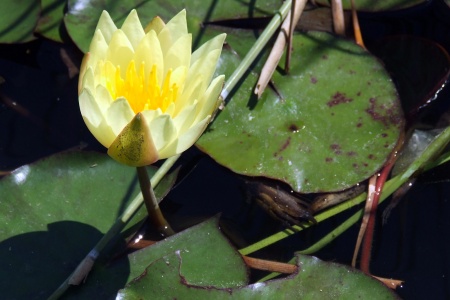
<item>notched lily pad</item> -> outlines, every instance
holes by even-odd
[[[115,296],[119,288],[124,288],[123,277],[128,278],[127,283],[144,273],[147,266],[164,256],[178,250],[182,252],[184,261],[182,271],[186,281],[193,285],[204,287],[213,286],[220,288],[232,288],[248,284],[248,271],[241,256],[220,231],[218,224],[218,217],[216,216],[145,248],[127,255],[115,255],[115,259],[106,263],[97,263],[87,279],[86,283],[76,289],[69,290],[64,299],[89,299],[93,298],[104,299],[110,299]]]
[[[188,283],[184,277],[182,269],[184,262],[183,254],[180,250],[152,262],[144,273],[131,282],[126,288],[119,291],[116,299],[145,299],[149,298],[174,299],[273,299],[281,298],[292,299],[397,299],[396,295],[386,287],[376,280],[367,276],[361,272],[342,265],[323,262],[314,257],[302,256],[297,256],[300,271],[283,279],[277,279],[230,289],[223,289],[212,286],[208,287],[201,287]]]
[[[352,42],[321,32],[313,32],[294,36],[294,54],[289,76],[276,71],[272,79],[279,94],[267,89],[260,100],[256,100],[252,92],[258,78],[251,73],[240,86],[225,109],[221,112],[205,134],[200,139],[197,146],[221,164],[240,174],[252,176],[264,176],[287,182],[297,192],[308,193],[344,190],[366,179],[381,168],[395,145],[403,128],[403,116],[396,90],[389,76],[377,59]]]

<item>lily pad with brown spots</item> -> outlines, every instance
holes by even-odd
[[[277,93],[269,88],[258,101],[252,92],[258,77],[252,72],[236,91],[230,102],[199,141],[197,145],[219,163],[237,173],[252,176],[263,176],[287,182],[297,192],[308,193],[343,190],[365,180],[381,168],[394,148],[403,128],[403,115],[396,90],[391,79],[379,61],[366,51],[352,42],[324,33],[316,32],[294,36],[294,50],[290,74],[284,74],[281,68],[272,76]]]

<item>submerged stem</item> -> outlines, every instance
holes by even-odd
[[[137,167],[137,172],[144,203],[146,207],[150,220],[155,226],[158,231],[164,236],[169,236],[175,233],[167,221],[164,217],[160,209],[150,181],[146,167]]]

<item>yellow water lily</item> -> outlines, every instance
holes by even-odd
[[[88,52],[85,56],[80,71],[79,90],[79,103],[82,116],[87,126],[96,139],[108,149],[108,154],[119,162],[132,166],[144,166],[180,153],[194,144],[208,124],[219,103],[219,96],[224,80],[224,75],[212,79],[223,45],[225,34],[217,35],[191,54],[192,36],[187,32],[186,13],[184,9],[166,24],[157,16],[146,28],[142,27],[136,11],[132,10],[119,30],[107,12],[103,10]]]

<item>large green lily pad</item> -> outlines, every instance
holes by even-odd
[[[138,192],[138,186],[135,174],[135,169],[119,164],[104,154],[80,152],[69,152],[51,156],[29,165],[22,166],[0,180],[0,218],[2,222],[0,229],[0,288],[3,299],[45,299],[69,276],[81,260],[111,226],[129,202]],[[126,262],[112,290],[116,291],[127,282],[130,264]],[[131,224],[135,224],[145,216],[145,209],[141,209]],[[165,192],[157,188],[155,192],[160,195]],[[117,238],[123,243],[124,236]],[[154,168],[148,170],[154,173]]]
[[[64,295],[64,299],[113,299],[119,289],[125,287],[124,278],[129,282],[144,272],[147,266],[162,257],[175,251],[180,251],[185,259],[183,267],[183,272],[186,281],[202,287],[215,286],[222,288],[231,288],[248,284],[248,271],[239,253],[230,244],[223,235],[218,226],[218,217],[215,217],[185,230],[152,245],[128,255],[124,254],[116,256],[112,261],[97,263],[84,284],[70,290]],[[159,286],[153,286],[154,290]]]
[[[33,32],[38,20],[41,10],[40,5],[40,1],[32,0],[19,0],[15,1],[0,1],[0,11],[2,12],[2,16],[0,19],[0,43],[23,43],[31,41],[35,39]]]
[[[67,0],[41,0],[42,9],[42,13],[39,19],[35,32],[45,37],[58,42],[63,42],[67,38],[67,34],[64,26],[63,19],[67,3]]]
[[[302,256],[297,256],[300,271],[284,279],[278,279],[231,289],[227,289],[211,286],[206,288],[191,283],[186,280],[183,269],[185,262],[184,254],[180,251],[169,254],[150,264],[144,273],[125,288],[119,292],[118,299],[148,299],[152,298],[165,299],[397,299],[396,295],[376,280],[360,272],[338,264],[323,262],[314,257]]]
[[[285,181],[297,192],[309,193],[342,190],[366,179],[381,168],[395,145],[403,128],[403,116],[396,91],[391,79],[378,60],[354,43],[326,33],[314,32],[294,36],[294,51],[290,74],[286,75],[281,71],[274,73],[273,81],[279,95],[269,88],[259,101],[252,92],[258,78],[252,72],[232,95],[230,102],[200,139],[197,146],[221,164],[238,173],[251,176],[263,176]]]

